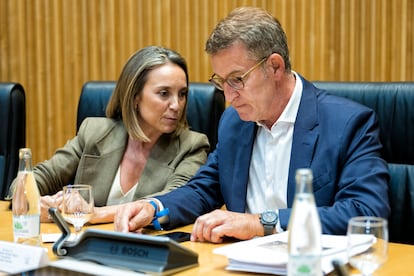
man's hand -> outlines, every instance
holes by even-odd
[[[259,215],[257,214],[250,214],[233,212],[222,210],[215,210],[198,218],[194,224],[191,236],[191,241],[194,241],[219,243],[223,242],[223,237],[231,237],[243,240],[251,239],[256,236],[263,236],[264,232],[263,227],[260,222]]]
[[[155,213],[154,207],[148,202],[144,200],[140,200],[130,203],[124,204],[118,208],[115,214],[114,223],[114,227],[116,231],[123,232],[140,232],[143,228],[151,223]]]

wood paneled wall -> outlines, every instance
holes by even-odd
[[[78,97],[83,83],[89,80],[115,80],[128,57],[139,48],[156,44],[172,48],[180,52],[188,61],[191,81],[206,81],[212,73],[208,58],[203,49],[205,41],[217,21],[237,6],[257,6],[265,8],[280,20],[286,31],[289,41],[293,68],[310,80],[373,81],[414,81],[414,0],[209,0],[0,0],[0,81],[18,81],[25,87],[27,95],[27,145],[33,149],[35,162],[48,158],[54,151],[75,135],[75,123]]]

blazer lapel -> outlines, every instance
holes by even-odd
[[[147,194],[144,189],[149,189],[149,186],[142,183],[151,183],[152,186],[158,186],[162,183],[166,183],[168,178],[169,174],[164,173],[171,169],[167,168],[177,155],[178,147],[178,139],[172,139],[172,136],[169,134],[163,134],[154,146],[148,159],[141,176],[139,180],[140,184],[137,188],[135,192],[134,199],[141,198]]]
[[[292,207],[295,190],[295,177],[296,169],[301,168],[306,168],[310,167],[312,162],[315,146],[319,136],[317,114],[317,103],[316,88],[311,84],[302,78],[303,85],[303,91],[295,124],[292,145],[291,159],[288,180],[288,186],[287,201],[288,207]]]
[[[237,150],[234,159],[235,161],[234,176],[232,179],[232,191],[231,195],[233,199],[232,201],[233,203],[232,210],[240,212],[244,212],[246,207],[247,186],[249,177],[249,170],[252,153],[253,146],[255,137],[257,132],[257,124],[252,122],[242,124],[237,135],[239,137],[241,145],[236,146]]]
[[[124,127],[122,122],[118,122],[113,129],[109,130],[110,135],[106,135],[96,142],[95,151],[93,155],[87,156],[89,165],[82,168],[82,181],[85,183],[93,183],[93,187],[99,187],[99,189],[94,189],[95,201],[96,206],[103,206],[105,205],[115,176],[117,171],[126,146],[128,135]]]

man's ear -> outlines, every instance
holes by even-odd
[[[280,76],[280,74],[284,74],[285,72],[285,64],[283,59],[281,55],[276,53],[270,54],[268,62],[270,62],[271,67],[273,71],[272,72],[272,73],[278,75],[276,76]]]

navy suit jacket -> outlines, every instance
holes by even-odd
[[[287,203],[288,208],[279,210],[280,224],[283,229],[287,229],[295,192],[295,171],[299,168],[311,168],[313,172],[313,186],[315,198],[324,234],[345,234],[348,220],[353,216],[366,215],[378,216],[387,218],[390,212],[388,197],[388,183],[389,179],[387,163],[380,156],[381,144],[379,140],[379,130],[376,115],[371,109],[349,100],[328,94],[302,78],[303,84],[303,92],[294,128],[290,165],[288,179]],[[217,148],[209,156],[207,162],[186,185],[158,198],[170,210],[169,221],[164,227],[168,229],[194,222],[197,217],[225,205],[228,211],[245,212],[249,168],[254,140],[256,136],[257,126],[255,122],[242,121],[233,107],[228,107],[223,114],[219,127]]]

